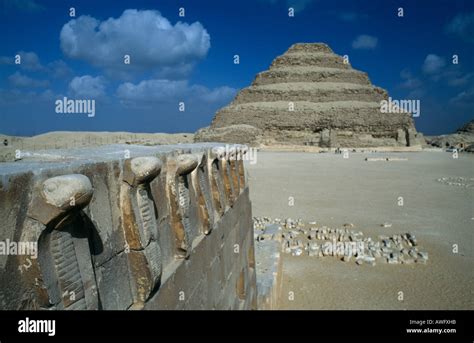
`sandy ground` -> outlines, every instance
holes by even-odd
[[[398,265],[378,264],[374,266],[340,262],[332,257],[320,258],[303,256],[295,257],[283,254],[283,279],[280,309],[474,309],[474,233],[474,179],[469,181],[472,186],[467,188],[439,182],[437,178],[454,177],[474,178],[474,154],[460,154],[458,159],[453,159],[451,154],[444,152],[364,153],[351,153],[347,159],[333,153],[275,152],[259,151],[256,165],[247,164],[254,216],[266,216],[282,218],[301,218],[306,221],[316,220],[319,224],[337,228],[346,223],[353,223],[357,229],[374,238],[379,235],[411,232],[417,236],[421,249],[429,253],[428,264]],[[365,157],[406,157],[408,161],[376,162],[366,162]],[[459,253],[453,254],[453,244],[459,244]],[[398,206],[398,196],[403,196],[404,206]],[[380,227],[385,222],[393,223],[391,228]],[[289,206],[289,197],[294,197],[294,206]],[[403,301],[399,300],[399,291],[403,291]],[[292,291],[295,300],[289,299]]]
[[[327,153],[334,153],[335,148],[323,148],[316,146],[309,146],[286,144],[274,144],[270,145],[260,145],[259,150],[271,152],[297,152],[320,153],[320,152]],[[431,147],[427,147],[423,148],[419,145],[415,146],[407,147],[397,147],[387,146],[359,148],[341,148],[347,150],[351,153],[354,152],[364,152],[368,153],[379,152],[413,152],[425,150],[442,151],[442,148]]]

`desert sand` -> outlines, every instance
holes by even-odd
[[[341,227],[346,223],[351,223],[366,235],[374,237],[409,232],[415,234],[421,247],[430,254],[428,264],[395,265],[379,264],[372,266],[340,261],[333,257],[322,258],[281,254],[283,261],[283,276],[280,309],[474,309],[474,268],[473,238],[474,220],[474,156],[470,154],[460,154],[458,159],[453,159],[451,154],[446,152],[360,153],[350,153],[349,158],[331,153],[277,152],[259,151],[257,164],[247,164],[253,212],[253,216],[268,216],[274,218],[301,218],[306,221],[317,221],[320,226]],[[408,159],[403,161],[387,161],[371,162],[365,161],[365,157],[395,157]],[[463,182],[440,182],[439,178],[462,178]],[[403,196],[404,206],[398,206],[397,198]],[[453,254],[453,244],[458,244],[459,252]],[[289,206],[289,197],[294,197],[294,206]],[[289,300],[289,292],[294,292],[294,300]],[[392,223],[392,227],[381,227],[386,222]],[[399,300],[399,291],[403,291],[403,301]]]

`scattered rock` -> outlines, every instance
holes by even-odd
[[[294,256],[298,256],[302,255],[303,251],[301,248],[296,248],[298,249],[293,250],[292,255]]]
[[[474,178],[454,177],[445,177],[437,179],[438,182],[448,185],[453,186],[465,188],[469,188],[474,187]]]
[[[428,260],[428,253],[426,252],[419,252],[418,255],[421,259]]]
[[[389,264],[398,264],[399,262],[397,259],[393,258],[388,258],[387,261]]]
[[[370,237],[365,237],[361,231],[354,231],[350,229],[354,224],[344,224],[342,228],[332,228],[325,226],[315,227],[315,222],[311,222],[313,227],[307,228],[302,219],[295,219],[289,218],[285,219],[264,217],[255,217],[254,222],[255,237],[256,241],[265,240],[281,241],[282,251],[293,256],[301,256],[306,251],[305,256],[318,257],[334,256],[345,262],[355,261],[358,265],[365,263],[374,266],[377,261],[390,264],[398,264],[427,263],[429,253],[418,251],[418,244],[415,236],[409,233],[378,236],[378,240],[374,240]],[[331,244],[331,249],[326,248],[326,244]],[[357,246],[361,246],[361,251],[357,250]]]

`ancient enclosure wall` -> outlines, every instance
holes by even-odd
[[[230,149],[211,144],[152,147],[117,145],[93,149],[57,150],[31,154],[20,152],[20,161],[0,164],[0,309],[78,309],[105,310],[150,309],[256,309],[256,286],[251,207],[242,158],[246,147],[234,146]]]

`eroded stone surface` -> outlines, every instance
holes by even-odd
[[[256,145],[318,145],[322,147],[334,147],[419,146],[423,138],[417,134],[411,114],[405,112],[399,113],[385,113],[381,111],[381,101],[388,100],[388,93],[383,89],[372,85],[366,73],[354,69],[324,43],[299,43],[293,45],[281,56],[276,57],[268,70],[258,74],[252,84],[238,93],[232,103],[218,111],[209,127],[199,130],[195,136],[195,141],[222,141],[233,143]],[[402,137],[401,131],[406,132],[408,136]]]
[[[20,267],[22,262],[26,270],[31,268],[31,272],[24,272],[20,269],[24,282],[36,291],[36,295],[32,295],[31,302],[19,306],[34,309],[98,309],[98,298],[97,287],[91,259],[89,240],[91,232],[83,214],[80,210],[88,204],[92,197],[93,189],[89,179],[85,175],[75,174],[56,176],[45,180],[37,187],[28,211],[29,218],[25,220],[22,234],[24,239],[28,239],[38,246],[38,259],[31,260],[24,256],[20,257]]]
[[[36,261],[29,255],[16,256],[10,255],[1,260],[0,304],[4,309],[91,309],[188,308],[245,309],[256,308],[255,271],[250,260],[253,243],[250,205],[247,187],[238,193],[231,208],[224,201],[229,195],[224,187],[223,160],[211,157],[214,144],[145,147],[122,145],[102,147],[93,150],[83,149],[46,151],[24,156],[18,163],[0,163],[0,196],[5,223],[0,230],[0,238],[24,242],[38,242],[39,249]],[[186,291],[186,302],[179,301],[179,290]],[[237,243],[243,253],[236,256],[233,250]],[[176,246],[182,249],[183,256],[176,256]],[[210,286],[219,291],[215,293],[207,292]]]
[[[92,186],[89,179],[85,176],[78,174],[68,175],[54,177],[47,180],[43,183],[42,191],[42,195],[46,202],[54,206],[62,208],[69,206],[81,206],[87,204],[92,196]]]
[[[124,171],[124,182],[121,188],[121,195],[122,223],[126,241],[125,254],[127,255],[131,278],[133,302],[132,308],[141,309],[153,290],[158,286],[162,271],[162,255],[159,243],[159,234],[155,201],[151,193],[149,183],[160,174],[162,164],[159,158],[153,157],[139,157],[125,162]]]
[[[182,154],[184,155],[179,155],[176,160],[177,169],[176,172],[179,175],[183,175],[188,174],[195,169],[198,164],[198,159],[196,155],[188,154]]]

